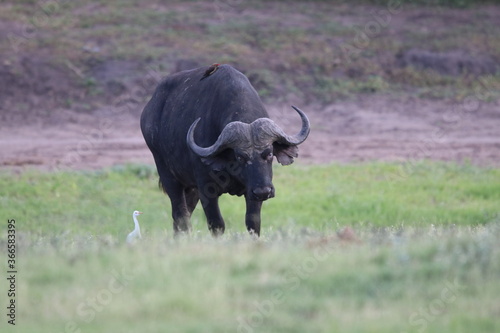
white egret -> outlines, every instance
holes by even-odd
[[[137,216],[142,214],[142,212],[138,211],[134,211],[133,214],[133,218],[135,226],[134,230],[127,235],[126,242],[130,244],[134,242],[136,238],[140,238],[142,237],[141,235],[139,223],[137,219]]]

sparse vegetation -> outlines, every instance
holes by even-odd
[[[431,6],[435,6],[439,7],[440,6],[454,8],[462,8],[480,4],[491,4],[495,3],[495,0],[481,0],[477,1],[471,0],[412,0],[411,3],[415,5]],[[379,5],[386,6],[390,3],[390,0],[357,0],[356,3],[366,3]],[[312,0],[310,1],[316,1]]]
[[[252,75],[251,79],[263,97],[270,102],[292,94],[304,100],[328,102],[360,93],[387,93],[423,95],[420,88],[424,81],[430,97],[460,99],[475,93],[475,87],[481,77],[488,76],[492,85],[490,91],[497,99],[500,83],[499,71],[478,75],[452,75],[436,73],[429,80],[429,73],[399,67],[396,57],[398,53],[415,47],[435,52],[458,51],[473,55],[486,55],[498,63],[500,56],[500,45],[496,37],[500,32],[495,8],[475,3],[464,16],[459,7],[472,5],[468,0],[432,0],[408,3],[403,2],[397,12],[389,13],[386,1],[357,1],[368,8],[358,11],[352,2],[298,1],[250,2],[201,1],[160,3],[152,2],[141,2],[141,8],[136,1],[66,2],[53,6],[48,5],[34,6],[32,2],[3,2],[1,16],[8,26],[26,25],[28,32],[11,29],[0,43],[3,61],[9,64],[8,70],[16,71],[18,56],[27,56],[36,50],[37,57],[65,71],[83,91],[88,90],[89,78],[82,84],[64,64],[69,61],[83,73],[92,73],[95,63],[120,60],[141,64],[138,71],[128,74],[139,80],[146,72],[142,67],[162,68],[162,75],[175,71],[177,60],[193,59],[200,65],[216,62],[229,63]],[[431,16],[420,13],[421,4],[436,6]],[[106,82],[97,82],[105,88],[97,91],[104,100],[115,92],[105,90]],[[372,12],[382,13],[377,17],[372,16]]]

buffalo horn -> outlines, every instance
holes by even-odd
[[[226,125],[216,141],[212,146],[204,148],[197,145],[194,140],[194,131],[197,125],[201,118],[198,118],[190,127],[187,134],[187,142],[193,152],[202,157],[208,157],[214,155],[223,150],[227,148],[237,146],[240,141],[245,138],[245,125],[249,126],[248,125],[238,121],[232,122]]]
[[[208,157],[216,154],[227,148],[233,148],[241,146],[245,146],[254,141],[260,145],[272,144],[274,142],[291,146],[298,145],[305,141],[310,131],[310,123],[305,113],[295,106],[292,106],[299,114],[302,120],[302,127],[299,133],[293,136],[288,135],[276,124],[271,120],[267,118],[259,118],[251,124],[242,123],[238,121],[232,122],[226,125],[216,141],[212,146],[204,148],[197,145],[194,140],[194,131],[201,118],[198,118],[190,127],[187,134],[187,143],[194,153],[202,157]]]
[[[277,125],[273,121],[272,126],[272,131],[275,137],[274,141],[282,144],[293,145],[298,145],[305,141],[309,134],[310,130],[310,123],[308,118],[303,111],[293,105],[292,108],[296,110],[299,114],[301,118],[302,122],[302,127],[299,133],[293,136],[288,135]]]

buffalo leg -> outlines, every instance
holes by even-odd
[[[191,215],[195,208],[199,200],[199,196],[198,191],[196,188],[188,188],[184,190],[185,194],[185,198],[188,211]]]
[[[160,179],[160,184],[164,191],[169,197],[171,202],[173,222],[174,232],[176,235],[181,232],[189,232],[191,228],[190,218],[192,210],[190,211],[186,202],[186,197],[184,187],[174,179],[161,159],[158,155],[154,154],[154,157]],[[195,199],[190,197],[190,198],[190,205]]]
[[[218,236],[223,234],[225,229],[225,224],[221,214],[218,202],[218,197],[211,198],[201,197],[203,208],[206,216],[209,229],[214,236]]]
[[[261,216],[260,218],[262,203],[261,201],[254,201],[246,198],[246,211],[245,220],[247,229],[250,234],[255,234],[260,237]]]
[[[191,224],[190,219],[191,213],[186,202],[185,192],[183,187],[175,181],[172,181],[167,184],[166,189],[171,201],[173,222],[174,232],[176,235],[182,232],[189,232],[191,229]]]

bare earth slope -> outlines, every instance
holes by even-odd
[[[343,101],[325,107],[299,105],[311,117],[312,129],[310,137],[301,147],[299,162],[304,163],[321,163],[375,160],[409,162],[422,159],[453,161],[467,161],[481,165],[500,166],[500,116],[498,103],[481,103],[476,110],[468,112],[462,105],[429,100],[395,98],[369,95],[355,100]],[[143,140],[139,127],[140,108],[133,114],[117,107],[94,111],[91,115],[62,110],[50,118],[24,126],[4,127],[0,130],[0,167],[19,169],[32,166],[46,170],[69,169],[93,169],[125,163],[153,163],[151,155]],[[297,115],[288,105],[268,106],[271,117],[289,132],[296,132],[301,124]]]

